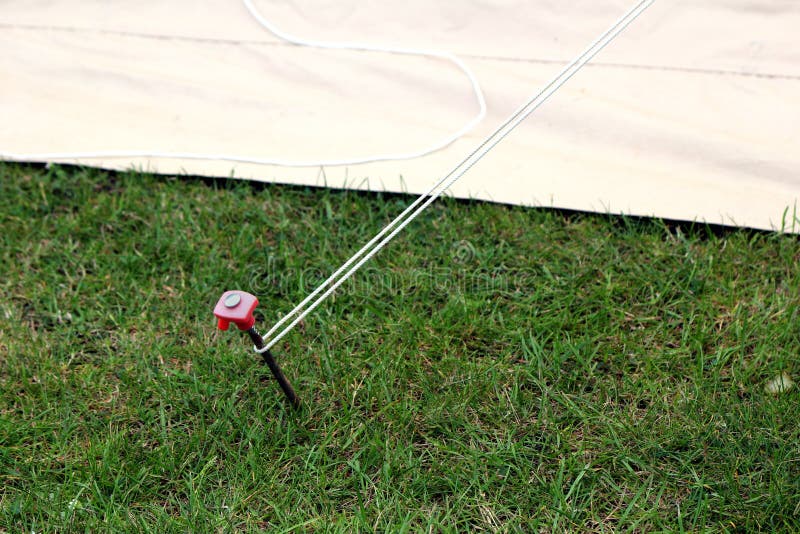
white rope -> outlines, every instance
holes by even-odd
[[[299,304],[276,323],[265,335],[266,343],[262,349],[255,348],[256,352],[263,353],[276,344],[355,272],[378,252],[424,210],[525,119],[551,96],[601,50],[612,41],[655,0],[642,0],[627,12],[571,62],[541,90],[534,95],[479,144],[474,150],[428,191],[420,196],[409,206],[348,260]],[[279,333],[272,337],[276,330],[292,318],[296,317]],[[311,302],[316,295],[320,295],[317,299]]]
[[[439,50],[376,45],[354,42],[333,42],[302,39],[284,32],[263,17],[253,4],[252,0],[243,0],[243,4],[254,19],[265,29],[279,38],[293,45],[323,49],[375,52],[434,58],[450,62],[465,74],[470,84],[479,108],[478,113],[460,128],[451,134],[431,145],[414,151],[359,156],[341,159],[319,160],[292,160],[244,155],[162,151],[156,150],[123,150],[37,153],[16,153],[0,152],[0,159],[16,161],[41,161],[128,158],[178,159],[191,160],[211,160],[288,167],[344,166],[384,161],[396,161],[414,159],[433,153],[446,147],[462,137],[482,121],[486,114],[486,105],[483,92],[475,76],[463,61],[451,53]]]

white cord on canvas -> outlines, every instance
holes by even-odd
[[[443,149],[462,137],[482,121],[486,114],[486,104],[483,92],[475,75],[462,60],[450,52],[432,49],[411,48],[389,45],[381,45],[353,42],[333,42],[304,39],[287,33],[281,30],[263,16],[256,8],[252,0],[243,0],[244,6],[254,19],[265,29],[280,39],[297,46],[334,50],[348,50],[364,52],[375,52],[432,58],[449,62],[459,69],[467,77],[478,106],[478,111],[469,121],[452,133],[428,146],[407,152],[362,155],[337,159],[323,159],[293,160],[271,157],[217,153],[173,152],[152,149],[96,150],[65,152],[31,153],[12,153],[0,151],[0,159],[16,161],[74,161],[92,159],[116,159],[120,158],[208,160],[288,167],[323,167],[346,166],[384,161],[398,161],[419,158]]]

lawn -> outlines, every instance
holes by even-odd
[[[248,289],[261,299],[257,324],[263,331],[411,201],[411,197],[97,171],[72,167],[0,164],[0,496],[0,531],[300,532],[599,531],[771,531],[800,529],[799,389],[770,392],[764,388],[783,373],[798,379],[800,243],[796,237],[752,231],[451,200],[438,202],[273,350],[303,401],[302,409],[293,411],[241,332],[216,330],[211,310],[224,289]]]

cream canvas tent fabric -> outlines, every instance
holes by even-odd
[[[0,0],[0,151],[5,154],[129,150],[176,151],[311,160],[418,150],[437,141],[467,122],[478,109],[464,74],[443,61],[379,53],[321,50],[291,46],[262,29],[239,1]],[[660,0],[451,190],[454,195],[510,203],[703,221],[768,229],[789,225],[800,190],[800,3],[790,0],[710,0],[703,2]],[[341,167],[286,168],[210,161],[131,158],[83,161],[87,164],[116,169],[136,167],[158,172],[237,177],[262,181],[415,192],[423,192],[632,4],[626,0],[534,0],[384,1],[324,0],[256,1],[262,15],[283,30],[306,38],[444,49],[458,55],[476,74],[486,94],[488,115],[470,134],[442,150],[418,159]]]

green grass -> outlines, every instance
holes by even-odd
[[[410,201],[409,197],[161,177],[70,168],[1,164],[0,183],[0,531],[338,531],[771,531],[800,529],[800,393],[766,394],[764,384],[783,372],[798,377],[800,244],[793,236],[447,200],[438,203],[276,348],[275,353],[305,403],[301,412],[292,411],[240,332],[217,332],[210,309],[224,289],[252,290],[261,300],[259,326],[264,330]]]

